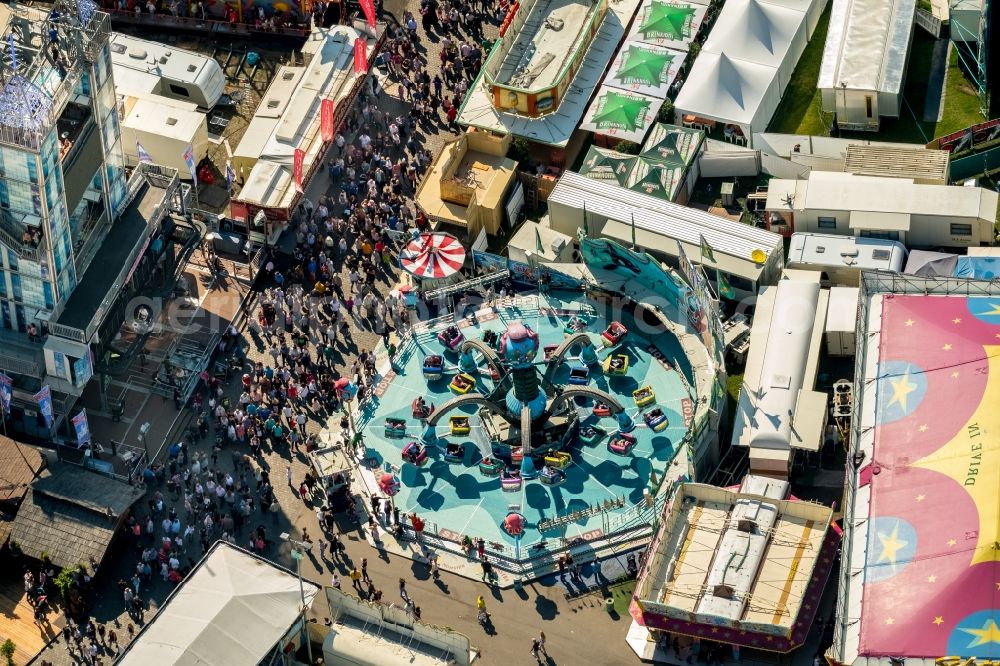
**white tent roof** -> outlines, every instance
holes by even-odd
[[[765,131],[827,0],[727,0],[702,50],[675,101],[677,112],[748,127],[750,134]]]
[[[763,131],[780,101],[776,68],[743,60],[732,59],[729,55],[701,52],[675,101],[675,107],[678,115],[689,114],[750,127],[752,132]]]
[[[759,0],[728,0],[703,48],[703,52],[725,54],[731,58],[744,60],[777,68],[788,74],[781,78],[782,85],[786,83],[805,44],[805,24],[803,11]]]
[[[850,89],[892,93],[901,92],[917,0],[833,0],[830,24],[817,83],[819,89],[835,90],[843,83]]]
[[[123,666],[156,664],[160,666],[182,665],[255,664],[265,657],[286,634],[300,614],[301,604],[299,581],[295,575],[247,552],[223,542],[219,542],[170,596],[153,620],[142,631],[117,663]],[[304,581],[306,604],[311,604],[320,587]]]

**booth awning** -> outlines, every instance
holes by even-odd
[[[904,232],[909,231],[911,223],[911,217],[909,213],[864,211],[853,211],[851,217],[849,227],[853,230],[898,231]]]

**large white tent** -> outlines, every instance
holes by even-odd
[[[726,54],[732,57],[777,69],[779,88],[784,89],[807,42],[806,23],[803,19],[803,11],[759,0],[728,0],[705,44],[703,50],[711,53]]]
[[[674,103],[678,116],[691,115],[741,127],[745,137],[766,129],[827,0],[728,0]]]
[[[780,102],[781,92],[778,85],[776,69],[749,61],[733,58],[728,55],[702,51],[675,101],[676,114],[680,117],[688,114],[721,122],[735,124],[745,128],[744,135],[749,136],[754,132],[763,130]]]
[[[295,575],[250,553],[220,541],[174,591],[152,621],[146,625],[118,662],[119,666],[257,664],[283,639],[301,614],[303,593],[308,607],[320,588],[309,582],[300,583]]]

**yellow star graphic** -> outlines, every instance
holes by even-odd
[[[899,539],[899,523],[897,520],[891,533],[887,534],[882,532],[878,532],[878,537],[881,543],[881,551],[877,563],[888,561],[894,568],[897,563],[897,553],[909,543]]]
[[[924,500],[925,499],[925,495],[924,494],[920,494],[915,498],[917,502],[920,502]]]
[[[1000,644],[1000,628],[992,618],[986,621],[982,628],[978,629],[970,629],[960,628],[960,630],[976,638],[968,644],[968,648],[976,647],[992,643]]]
[[[951,539],[947,541],[947,545],[950,547],[954,547],[955,546],[957,542],[953,539]],[[998,584],[998,587],[1000,587],[1000,584]]]
[[[971,564],[987,561],[1000,563],[1000,550],[994,549],[993,544],[997,539],[1000,522],[1000,509],[995,490],[1000,482],[1000,440],[985,435],[1000,427],[1000,414],[995,407],[1000,399],[1000,346],[988,346],[981,348],[988,360],[987,382],[981,397],[977,396],[975,411],[962,426],[954,429],[954,433],[949,440],[942,442],[937,450],[921,459],[910,463],[911,467],[923,468],[953,479],[967,494],[978,510],[978,529],[970,539],[976,547],[971,550]],[[947,546],[954,547],[956,542],[952,539]],[[936,434],[940,428],[934,428]]]
[[[909,319],[905,321],[905,325],[908,327],[912,327],[914,324],[915,323],[914,320],[910,319]]]
[[[907,405],[908,395],[918,388],[916,383],[910,381],[910,374],[908,369],[902,376],[894,380],[890,380],[890,384],[893,390],[892,396],[888,404],[888,406],[898,403],[904,412],[907,410]]]
[[[998,582],[996,583],[998,590],[1000,590],[1000,582]]]
[[[931,575],[927,577],[927,582],[930,583],[935,583],[936,581],[936,575]]]
[[[894,618],[890,617],[887,617],[885,621],[885,624],[888,625],[893,625],[894,623]]]
[[[949,351],[952,349],[952,345],[949,343],[947,343],[941,348],[945,351]]]
[[[991,310],[987,312],[982,313],[982,315],[987,316],[996,315],[1000,315],[1000,305],[996,304],[990,303]]]
[[[955,371],[951,373],[951,377],[956,379],[959,378],[960,374],[958,371]]]
[[[954,324],[958,324],[962,322],[961,318],[956,317],[956,318],[952,320],[953,325]]]
[[[933,619],[933,624],[937,625],[941,625],[944,621],[942,616],[935,616],[934,621]]]
[[[928,429],[928,425],[926,424],[921,424],[918,428],[919,432],[926,432]]]

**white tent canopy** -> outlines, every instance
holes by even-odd
[[[296,576],[252,554],[220,541],[170,596],[153,620],[147,624],[117,663],[123,666],[155,664],[159,666],[183,665],[257,664],[286,636],[301,612],[300,584]],[[319,591],[318,586],[305,581],[304,588],[307,607]]]
[[[692,115],[742,127],[745,136],[765,131],[827,0],[729,0],[725,5],[674,103],[678,115]]]
[[[780,102],[781,93],[778,86],[776,69],[744,60],[738,60],[724,54],[708,53],[703,51],[696,60],[684,86],[675,100],[676,112],[678,116],[689,114],[722,122],[736,124],[752,129],[746,135],[764,128]]]
[[[802,11],[758,0],[728,0],[705,45],[703,50],[712,53],[727,54],[732,57],[778,69],[779,88],[784,89],[807,42],[805,22]]]

